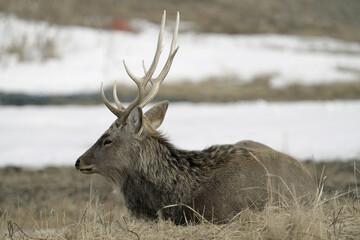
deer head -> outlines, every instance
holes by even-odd
[[[116,87],[116,81],[113,88],[113,96],[116,107],[109,102],[105,96],[102,83],[101,86],[101,94],[103,102],[107,107],[117,118],[107,131],[98,139],[98,141],[77,160],[75,165],[76,169],[86,174],[98,173],[107,177],[112,176],[111,171],[116,171],[118,176],[122,172],[127,172],[137,164],[134,160],[140,158],[140,152],[139,147],[146,144],[146,139],[150,136],[158,134],[156,130],[162,123],[169,103],[165,101],[154,106],[144,114],[142,110],[157,94],[161,84],[167,75],[169,71],[174,58],[178,50],[176,44],[179,25],[179,13],[177,13],[176,24],[168,58],[163,68],[157,77],[153,78],[163,47],[163,41],[166,13],[164,10],[155,55],[153,61],[148,71],[143,63],[144,76],[140,77],[135,76],[129,69],[124,60],[123,63],[126,71],[129,76],[136,84],[138,88],[138,94],[134,101],[126,108],[118,99]]]

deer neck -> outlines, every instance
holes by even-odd
[[[179,149],[173,145],[165,138],[160,135],[152,136],[152,141],[146,141],[139,150],[139,155],[140,159],[136,174],[144,176],[147,179],[155,184],[171,189],[174,184],[180,181],[191,186],[195,186],[200,182],[202,182],[209,177],[206,175],[211,175],[212,171],[220,167],[228,162],[236,152],[237,148],[233,145],[215,145],[201,151],[191,151]]]
[[[126,177],[121,189],[124,194],[127,207],[138,216],[153,218],[157,218],[157,212],[165,206],[176,204],[191,204],[194,199],[187,199],[199,190],[211,176],[213,171],[224,163],[227,156],[221,157],[228,148],[226,145],[212,147],[203,151],[187,151],[177,149],[163,138],[159,138],[155,140],[156,146],[151,143],[147,143],[150,145],[142,145],[139,155],[141,159],[141,164]],[[183,210],[181,208],[165,209],[164,214],[166,218],[179,215],[175,212]]]
[[[164,138],[158,135],[154,141],[149,143],[140,149],[140,163],[138,167],[138,174],[143,176],[151,182],[167,189],[171,189],[180,182],[195,187],[206,178],[208,174],[211,174],[212,170],[218,168],[222,163],[227,161],[228,157],[229,147],[233,145],[224,145],[216,146],[200,151],[189,151],[176,148]]]

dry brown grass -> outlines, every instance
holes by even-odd
[[[273,88],[270,83],[272,75],[263,75],[255,77],[251,82],[244,83],[240,80],[233,77],[213,78],[198,82],[185,81],[180,83],[168,84],[164,83],[154,101],[168,100],[172,102],[180,101],[201,102],[224,102],[249,101],[262,99],[268,101],[293,101],[316,100],[334,100],[341,99],[348,100],[360,98],[360,81],[350,82],[339,82],[315,85],[309,85],[293,84],[280,88]],[[31,104],[35,105],[56,104],[78,104],[82,105],[93,104],[103,104],[99,93],[67,95],[40,95],[42,96],[0,92],[0,104],[7,105],[22,105]],[[137,88],[126,85],[119,85],[118,87],[121,91],[120,100],[126,102],[132,102],[137,93]],[[112,88],[105,89],[107,96],[112,96]]]
[[[183,0],[179,1],[167,0],[138,1],[130,0],[64,0],[60,1],[54,0],[0,0],[0,11],[15,14],[26,19],[34,19],[47,21],[51,23],[69,25],[81,25],[104,28],[110,28],[112,20],[116,18],[124,19],[135,18],[147,19],[151,21],[159,21],[159,15],[165,9],[173,16],[177,10],[182,13],[182,20],[194,23],[196,31],[209,32],[240,33],[271,33],[304,35],[327,36],[354,41],[360,41],[360,32],[358,31],[360,23],[360,2],[356,0],[275,0],[271,1],[257,0],[211,0],[203,1]]]
[[[360,233],[360,203],[357,179],[360,175],[359,162],[344,162],[320,163],[316,164],[309,162],[305,166],[313,172],[317,168],[317,181],[326,178],[325,182],[320,182],[319,198],[309,206],[291,205],[275,203],[267,206],[261,211],[255,211],[247,209],[238,214],[234,220],[227,224],[217,225],[201,220],[199,224],[190,223],[184,226],[177,226],[170,222],[162,220],[154,221],[140,220],[129,217],[111,192],[110,186],[100,177],[95,175],[90,177],[81,174],[70,168],[50,168],[39,170],[26,170],[15,168],[8,168],[0,169],[1,180],[0,185],[1,194],[0,199],[0,239],[359,239]]]
[[[263,211],[257,212],[247,209],[238,214],[237,218],[228,224],[218,225],[207,222],[196,224],[189,223],[185,226],[177,226],[168,221],[154,221],[138,220],[123,216],[111,208],[106,210],[103,205],[89,201],[83,208],[76,211],[78,215],[77,219],[70,223],[66,223],[68,217],[66,212],[59,213],[53,210],[44,213],[42,219],[33,220],[36,227],[32,229],[26,229],[13,220],[5,220],[3,216],[1,221],[8,223],[2,239],[22,239],[26,238],[35,239],[159,239],[357,239],[360,234],[360,200],[339,200],[338,195],[327,199],[320,196],[318,200],[308,207],[295,206],[289,207],[279,204],[266,207]],[[56,219],[56,225],[48,224]]]
[[[218,78],[210,78],[199,82],[183,81],[179,83],[169,84],[164,83],[156,98],[157,101],[163,100],[176,101],[205,102],[228,102],[256,100],[262,99],[268,101],[292,101],[315,100],[353,99],[359,99],[360,95],[360,81],[348,82],[339,82],[318,84],[310,85],[292,84],[279,88],[275,88],[271,86],[271,79],[275,76],[270,75],[260,75],[256,77],[249,82],[245,82],[236,77],[230,76]],[[122,85],[117,89],[122,89],[121,101],[131,101],[136,94],[136,88],[126,85]],[[112,89],[107,89],[108,95],[111,95]]]

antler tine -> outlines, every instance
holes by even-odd
[[[103,83],[101,83],[101,93],[102,99],[104,103],[111,112],[119,118],[121,117],[123,112],[119,109],[118,109],[111,105],[111,104],[107,99],[104,93],[103,87]]]
[[[179,12],[177,12],[176,23],[173,36],[171,46],[171,50],[169,56],[171,55],[174,50],[177,40],[178,32],[179,28],[180,16]]]
[[[125,109],[125,108],[122,104],[118,98],[117,93],[116,85],[116,81],[114,82],[113,91],[113,98],[117,107],[122,111],[126,110]]]
[[[175,28],[171,44],[169,56],[166,63],[164,67],[157,78],[153,79],[150,80],[153,86],[150,92],[149,93],[141,103],[140,106],[143,107],[147,105],[157,94],[160,88],[160,86],[163,80],[164,80],[168,73],[172,64],[174,58],[179,48],[179,45],[175,48],[177,40],[179,26],[180,18],[179,12],[177,12],[177,15]],[[143,66],[144,68],[145,70],[145,66]]]
[[[147,71],[144,60],[142,60],[142,63],[144,74],[148,73],[147,72]]]

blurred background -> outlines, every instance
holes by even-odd
[[[135,85],[126,74],[122,63],[124,59],[135,74],[142,75],[142,58],[149,67],[155,50],[162,12],[167,10],[167,21],[163,55],[158,68],[158,73],[166,59],[169,49],[177,11],[181,13],[180,34],[178,40],[179,52],[156,100],[168,99],[172,103],[162,129],[177,146],[190,149],[199,149],[218,143],[232,143],[245,139],[259,141],[303,160],[325,161],[358,159],[360,155],[360,30],[360,2],[356,0],[209,0],[199,1],[179,0],[129,1],[103,0],[0,0],[0,166],[14,166],[37,167],[60,165],[70,166],[107,128],[115,118],[102,104],[99,92],[101,81],[107,87],[107,95],[112,99],[110,89],[116,79],[120,100],[130,102],[136,95]]]

